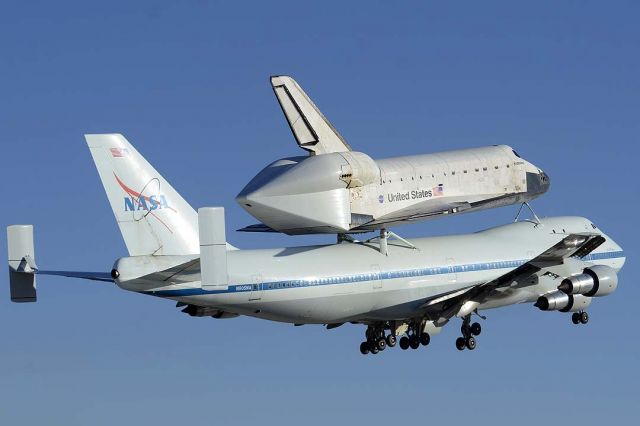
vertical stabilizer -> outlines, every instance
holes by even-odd
[[[89,148],[126,245],[131,256],[146,255],[176,255],[197,254],[199,250],[197,213],[174,189],[138,152],[121,134],[94,134],[85,136]]]
[[[37,298],[35,273],[38,269],[35,262],[35,256],[33,238],[33,225],[12,225],[7,228],[8,258],[10,277],[10,295],[13,302],[23,303],[24,302],[35,302]]]
[[[272,87],[298,145],[312,154],[323,154],[337,152],[352,151],[350,147],[343,138],[292,77],[286,76],[271,76]]]
[[[218,207],[208,207],[198,209],[199,226],[201,283],[204,290],[217,290],[226,289],[228,285],[227,258],[227,250],[224,213],[224,208]]]

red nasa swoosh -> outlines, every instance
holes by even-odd
[[[114,172],[114,176],[121,187],[126,193],[137,200],[141,198],[146,201],[151,202],[150,197],[141,194],[135,191],[124,184]],[[167,228],[167,230],[173,234],[173,232],[170,227],[155,214],[150,210],[148,210],[149,213]],[[165,207],[177,213],[177,210],[169,206]]]

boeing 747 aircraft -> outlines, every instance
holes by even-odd
[[[251,250],[239,250],[226,242],[223,208],[201,208],[197,213],[151,165],[119,134],[86,135],[87,142],[130,255],[116,259],[111,272],[78,272],[41,269],[36,261],[32,225],[14,225],[7,228],[11,299],[15,302],[36,302],[36,275],[57,275],[105,282],[130,291],[173,300],[187,314],[196,317],[231,318],[241,315],[294,324],[324,324],[329,329],[348,323],[364,325],[366,331],[359,350],[364,354],[379,352],[398,343],[403,350],[430,344],[431,337],[453,318],[461,319],[461,334],[455,343],[459,350],[476,348],[476,338],[483,327],[471,317],[487,309],[519,304],[545,311],[571,312],[574,324],[585,324],[588,320],[586,309],[595,299],[612,293],[617,288],[618,274],[626,261],[623,250],[594,223],[582,217],[559,217],[517,222],[472,234],[416,239],[407,242],[390,242],[385,249],[381,242],[345,242],[327,245]]]
[[[309,153],[309,157],[289,157],[272,162],[252,179],[236,198],[238,204],[262,223],[242,228],[243,231],[282,232],[290,235],[323,233],[350,234],[380,230],[383,237],[386,229],[392,226],[461,213],[527,202],[543,194],[548,190],[550,182],[546,173],[522,158],[510,146],[502,145],[374,160],[364,152],[355,152],[290,76],[271,77],[272,87],[298,145]]]

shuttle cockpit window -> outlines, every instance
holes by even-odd
[[[512,149],[513,154],[517,157],[520,158],[521,158],[519,154],[514,150]]]

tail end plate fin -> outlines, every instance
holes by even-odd
[[[8,258],[10,281],[10,292],[11,300],[18,303],[31,302],[36,302],[37,298],[36,283],[36,273],[38,269],[35,260],[35,256],[33,238],[33,225],[12,225],[7,228],[8,254]]]

